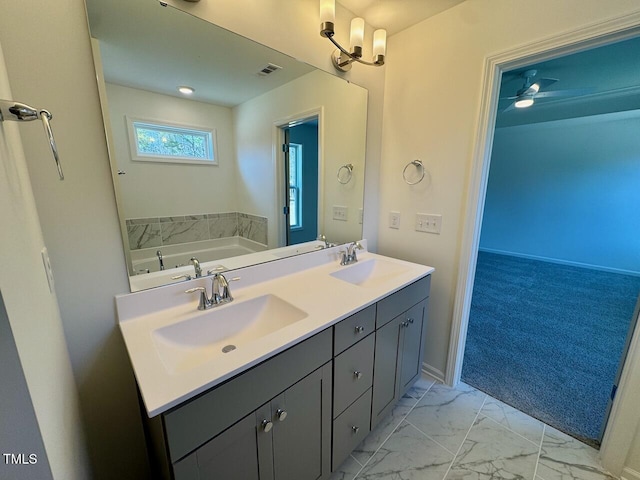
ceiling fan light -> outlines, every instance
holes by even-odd
[[[534,100],[532,96],[526,96],[519,98],[515,101],[514,106],[517,108],[527,108],[533,105],[534,104]]]

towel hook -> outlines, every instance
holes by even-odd
[[[419,183],[424,179],[425,173],[425,169],[423,164],[421,160],[417,159],[409,162],[404,168],[402,173],[404,181],[409,185],[415,185]],[[422,172],[418,180],[411,182],[407,177],[407,169],[412,165],[414,166]]]
[[[0,99],[0,122],[5,121],[18,121],[18,122],[35,120],[39,118],[42,120],[44,129],[56,164],[60,180],[64,180],[64,176],[60,162],[56,144],[51,127],[50,121],[53,117],[49,111],[43,109],[38,110],[25,104],[8,100],[4,100]]]
[[[352,173],[354,168],[353,164],[349,163],[342,166],[338,169],[337,176],[338,180],[340,184],[345,184],[349,183],[352,177]],[[342,177],[341,178],[341,174],[344,169],[347,173]]]

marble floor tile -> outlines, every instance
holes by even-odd
[[[442,480],[451,463],[454,455],[449,452],[424,435],[414,427],[406,422],[402,422],[395,432],[387,440],[356,478],[360,480]]]
[[[435,384],[429,389],[407,417],[406,420],[450,451],[455,453],[462,443],[485,399],[485,394],[461,382],[455,389],[439,384]]]
[[[495,480],[499,479],[510,480],[534,480],[538,450],[538,446],[487,417],[478,416],[453,463],[445,480]]]
[[[362,465],[356,461],[354,457],[350,456],[332,473],[330,480],[353,480],[358,472],[362,469]]]
[[[407,393],[408,395],[413,397],[419,399],[435,384],[435,380],[429,377],[423,375],[414,385]]]
[[[362,464],[365,464],[369,459],[400,424],[411,410],[416,404],[418,400],[406,394],[392,410],[391,413],[384,418],[379,423],[356,448],[351,454]]]
[[[544,480],[611,480],[615,478],[606,472],[600,463],[598,451],[587,445],[551,427],[547,426],[544,434],[538,467],[537,475]]]
[[[543,423],[516,409],[494,398],[488,396],[480,413],[494,420],[514,432],[519,434],[533,442],[539,446],[542,438],[544,427]]]

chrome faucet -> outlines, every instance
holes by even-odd
[[[157,256],[159,261],[160,271],[166,270],[163,262],[163,256],[161,250],[158,250],[156,253]]]
[[[356,249],[363,249],[362,245],[358,242],[352,242],[347,248],[347,250],[342,252],[342,257],[340,265],[349,265],[358,262],[357,256]]]
[[[189,261],[193,264],[195,271],[195,278],[200,278],[202,275],[202,270],[200,266],[200,264],[197,258],[196,257],[192,257]]]
[[[321,234],[321,235],[318,236],[316,240],[324,242],[324,246],[320,246],[317,248],[328,248],[336,246],[336,245],[332,243],[327,240],[326,236]]]
[[[205,310],[234,301],[230,290],[228,281],[222,273],[215,273],[212,278],[212,293],[210,298],[207,294],[207,289],[204,287],[196,287],[186,290],[185,293],[192,293],[199,292],[200,295],[197,310]],[[231,280],[239,280],[239,277],[236,277]]]

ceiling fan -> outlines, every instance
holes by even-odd
[[[524,78],[524,85],[517,91],[515,96],[502,98],[514,101],[502,111],[505,112],[518,108],[526,108],[532,106],[536,100],[541,98],[562,97],[573,97],[585,95],[591,92],[593,89],[580,89],[564,90],[544,91],[550,86],[559,81],[559,79],[549,78],[541,78],[534,81],[538,71],[534,69],[530,69],[523,72],[521,76]]]

